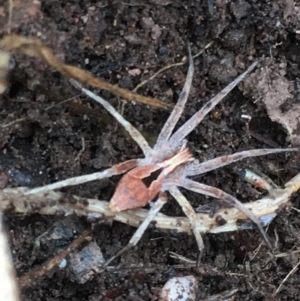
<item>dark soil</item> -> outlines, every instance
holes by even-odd
[[[296,32],[299,28],[300,4],[293,0],[261,1],[204,1],[132,0],[124,1],[41,1],[41,8],[31,0],[15,2],[11,27],[13,32],[38,37],[66,62],[81,67],[110,82],[130,90],[166,65],[178,62],[187,55],[187,41],[195,54],[213,40],[213,45],[195,60],[195,73],[190,97],[181,124],[208,100],[249,66],[254,59],[260,59],[262,68],[284,68],[285,77],[294,85],[290,92],[293,96],[286,105],[299,101],[299,89],[300,37]],[[10,89],[1,99],[0,165],[3,171],[10,172],[10,186],[37,186],[74,176],[97,171],[128,159],[142,156],[140,149],[121,129],[115,120],[99,106],[80,96],[70,85],[66,79],[39,61],[22,56],[16,56],[16,65],[9,77]],[[113,263],[116,268],[95,274],[82,284],[65,269],[58,269],[23,292],[23,300],[104,300],[103,295],[118,300],[157,300],[158,291],[170,277],[193,274],[199,282],[198,301],[230,289],[238,289],[234,300],[272,300],[272,295],[284,278],[299,260],[296,255],[273,259],[264,246],[253,256],[262,239],[257,230],[204,236],[206,249],[199,269],[171,258],[169,252],[174,252],[193,260],[197,258],[197,247],[193,236],[160,231],[154,228],[148,230],[138,246]],[[241,83],[201,124],[189,137],[189,147],[200,160],[249,149],[291,145],[282,125],[271,121],[264,106],[264,95],[254,99],[248,86],[246,97]],[[78,219],[71,225],[72,232],[65,236],[44,234],[52,239],[42,239],[40,247],[35,247],[35,240],[48,230],[64,225],[64,218],[41,216],[16,217],[7,215],[6,224],[10,234],[13,257],[18,276],[22,275],[54,256],[60,249],[69,245],[78,233],[89,227],[87,221]],[[240,172],[248,167],[269,175],[278,185],[282,185],[300,171],[296,156],[283,154],[246,160],[207,174],[199,180],[222,189],[244,201],[259,197],[259,193],[240,179]],[[298,213],[294,210],[284,210],[267,230],[278,254],[298,249],[300,235]],[[143,95],[157,98],[168,103],[175,103],[183,86],[187,70],[185,65],[170,69],[149,82],[137,92]],[[142,131],[149,141],[154,142],[170,111],[127,102],[122,113],[133,124]],[[136,229],[114,222],[104,221],[94,227],[93,240],[97,243],[107,260],[126,244]],[[113,193],[119,178],[115,177],[104,181],[91,183],[66,190],[77,195],[109,200]],[[300,300],[299,271],[295,271],[273,300]],[[0,12],[2,35],[7,31],[7,1],[1,1]],[[99,93],[121,111],[125,102],[108,92]],[[171,200],[164,210],[167,215],[182,215],[181,209]],[[186,193],[194,207],[209,203],[205,197]],[[299,199],[296,195],[292,201],[295,208],[299,207]],[[251,121],[241,118],[242,113],[251,116]],[[270,76],[270,88],[274,79]]]

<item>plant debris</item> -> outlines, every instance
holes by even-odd
[[[95,77],[88,72],[77,67],[65,64],[54,55],[50,49],[37,39],[33,38],[28,38],[23,36],[12,34],[4,37],[0,42],[0,46],[9,51],[20,53],[43,60],[46,63],[51,67],[58,71],[62,74],[83,84],[87,84],[101,89],[109,91],[129,101],[135,101],[152,106],[164,108],[168,108],[169,105],[156,99],[146,97],[126,90]]]
[[[251,94],[256,103],[259,101],[266,109],[271,120],[282,125],[288,134],[289,139],[293,145],[300,145],[300,105],[296,100],[295,102],[296,95],[293,95],[294,89],[294,84],[286,78],[286,70],[287,66],[283,63],[278,66],[271,59],[267,59],[264,66],[263,66],[256,71],[244,82],[244,86],[243,88],[246,94]]]

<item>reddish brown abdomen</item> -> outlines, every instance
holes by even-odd
[[[127,173],[120,181],[112,198],[109,207],[113,212],[117,212],[126,210],[139,208],[143,207],[148,204],[152,200],[149,200],[149,192],[148,187],[144,184],[142,180],[135,177]]]

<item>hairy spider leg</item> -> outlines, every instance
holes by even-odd
[[[177,186],[176,182],[168,190],[180,206],[190,222],[191,228],[196,240],[199,252],[199,255],[197,259],[197,263],[202,256],[204,251],[204,245],[203,238],[202,238],[200,230],[201,220],[197,218],[196,212],[189,202],[177,187]]]
[[[214,97],[209,101],[197,112],[187,121],[171,136],[169,140],[168,145],[171,149],[178,147],[184,138],[192,132],[206,116],[220,101],[232,91],[232,89],[236,87],[240,82],[244,80],[247,75],[257,66],[258,62],[258,61],[252,63],[250,67],[243,73],[239,76]]]
[[[139,242],[149,225],[153,220],[156,215],[166,203],[167,201],[167,197],[165,193],[160,193],[159,198],[154,202],[149,211],[147,215],[143,221],[139,226],[127,245],[119,251],[112,257],[105,262],[104,267],[106,267],[115,259],[120,256],[131,248],[137,245],[138,241]]]
[[[68,179],[40,187],[29,190],[24,194],[34,194],[38,193],[51,191],[57,189],[69,186],[77,185],[92,181],[101,179],[124,173],[133,168],[139,166],[143,165],[144,161],[143,159],[137,159],[135,160],[129,160],[116,165],[106,170],[99,172],[79,177],[68,178]],[[102,105],[118,122],[122,125],[132,138],[138,145],[144,153],[145,157],[149,157],[153,151],[146,140],[139,131],[120,114],[116,111],[114,107],[109,104],[106,100],[92,92],[82,87],[82,85],[74,80],[70,80],[73,86],[78,89],[90,98]]]
[[[219,168],[241,160],[252,157],[261,156],[278,153],[284,152],[299,151],[299,148],[285,148],[281,149],[277,148],[275,149],[256,149],[238,152],[230,155],[221,156],[201,163],[194,163],[187,165],[184,172],[186,176],[196,176]]]
[[[154,149],[157,150],[161,149],[166,143],[169,139],[178,121],[182,114],[188,98],[189,97],[190,89],[191,88],[194,71],[194,67],[193,58],[191,52],[190,45],[188,45],[189,57],[189,66],[187,75],[183,89],[175,106],[168,118],[161,131],[159,135],[155,146]]]
[[[73,186],[85,183],[92,181],[99,180],[104,178],[108,178],[112,176],[123,174],[129,170],[141,165],[143,161],[138,159],[132,159],[115,165],[103,171],[85,175],[70,178],[60,181],[39,187],[31,189],[23,194],[28,195],[40,193],[44,193],[65,187]]]
[[[101,97],[92,92],[87,89],[86,89],[79,83],[73,80],[69,80],[75,87],[81,91],[90,98],[102,105],[124,128],[130,135],[135,142],[136,142],[143,152],[146,158],[148,156],[153,152],[151,148],[146,140],[138,130],[129,122],[108,102]]]
[[[184,179],[178,184],[181,186],[191,191],[219,199],[223,201],[236,208],[253,221],[257,226],[269,249],[272,250],[272,246],[268,237],[259,219],[246,207],[239,201],[234,197],[220,189],[207,185],[193,181],[189,179]]]

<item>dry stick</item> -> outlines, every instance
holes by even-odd
[[[106,201],[82,198],[77,196],[67,196],[60,192],[49,191],[48,193],[41,193],[25,195],[29,188],[7,188],[0,191],[0,210],[21,214],[27,214],[38,213],[46,215],[54,215],[58,213],[68,215],[73,214],[94,218],[108,217],[122,223],[136,227],[145,219],[149,211],[144,209],[130,210],[122,212],[116,213],[111,212],[108,207],[109,203]],[[265,224],[269,224],[284,205],[287,205],[292,194],[300,189],[300,174],[287,182],[284,189],[274,189],[271,193],[271,195],[259,200],[243,204]],[[242,230],[242,226],[237,225],[237,221],[249,219],[236,208],[221,209],[216,211],[214,216],[197,213],[196,218],[202,222],[197,225],[199,233],[218,233]],[[185,217],[169,217],[159,212],[153,219],[153,221],[158,229],[174,230],[191,234],[191,226],[189,220]],[[216,215],[227,222],[220,226],[216,221]]]
[[[11,190],[5,189],[0,192],[0,197],[2,209],[21,214],[27,214],[38,213],[46,215],[54,215],[62,212],[66,215],[75,214],[79,216],[96,217],[110,217],[117,221],[136,227],[146,218],[148,211],[144,209],[126,211],[115,214],[109,210],[107,201],[101,201],[93,199],[85,199],[74,196],[71,197],[70,203],[60,203],[64,198],[68,202],[68,197],[64,197],[62,193],[51,192],[46,195],[44,194],[24,195],[25,190],[21,188]],[[202,233],[216,233],[236,231],[241,228],[236,224],[237,220],[248,220],[239,210],[234,208],[220,209],[214,215],[219,216],[228,222],[224,226],[219,226],[216,222],[215,217],[211,217],[206,214],[196,214],[197,218],[201,220],[201,224],[198,229]],[[246,204],[244,205],[250,210],[252,210],[255,215],[266,223],[271,221],[276,215],[276,210],[288,202],[291,192],[283,190],[278,190],[275,201],[273,198],[265,198],[261,200]],[[154,219],[157,228],[175,230],[190,233],[190,224],[186,217],[169,217],[159,213]]]
[[[174,67],[182,66],[182,65],[186,64],[187,60],[188,59],[184,59],[182,62],[169,65],[162,68],[149,78],[143,81],[134,88],[133,92],[138,92],[136,91],[144,85],[151,80],[152,80],[160,74],[165,71]],[[202,49],[195,55],[192,58],[194,59],[198,57],[199,56],[215,42],[211,41]]]
[[[11,255],[7,238],[3,230],[2,219],[2,213],[0,213],[0,301],[20,301],[20,295],[18,287],[16,282],[15,273],[13,266],[13,261],[12,263]]]
[[[85,231],[77,238],[65,249],[58,254],[54,257],[40,266],[30,271],[18,279],[20,287],[24,288],[28,287],[32,285],[38,280],[44,276],[51,271],[60,264],[62,260],[66,257],[73,251],[77,249],[84,242],[89,240],[92,233],[90,229]]]
[[[295,272],[298,268],[300,264],[300,259],[298,262],[293,268],[282,281],[277,289],[273,295],[274,298],[278,293],[282,287],[283,285],[294,272],[295,274]]]
[[[300,253],[300,249],[298,249],[294,251],[290,251],[283,253],[276,254],[274,255],[272,254],[273,257],[279,258],[290,257],[292,253],[293,255],[296,254]]]
[[[0,46],[5,47],[7,50],[25,54],[31,57],[39,58],[62,74],[83,84],[87,84],[113,93],[129,101],[135,101],[156,107],[167,108],[170,106],[159,100],[139,95],[121,88],[116,85],[113,85],[103,80],[97,78],[88,72],[77,67],[65,64],[54,55],[50,49],[43,44],[40,40],[33,38],[29,38],[13,34],[4,37],[0,42]]]

